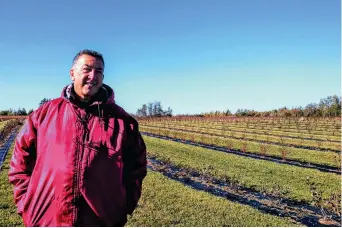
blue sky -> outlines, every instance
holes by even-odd
[[[260,111],[283,107],[303,106],[334,94],[341,95],[341,4],[339,0],[176,0],[169,1],[159,0],[55,1],[44,1],[0,0],[0,89],[0,110],[11,108],[37,109],[40,99],[59,97],[63,87],[70,82],[69,71],[73,57],[79,50],[87,48],[97,50],[103,54],[106,64],[104,83],[108,84],[115,90],[117,103],[132,114],[144,104],[154,101],[161,101],[164,108],[171,107],[175,114],[196,113],[230,109],[233,113],[239,108],[254,109]]]

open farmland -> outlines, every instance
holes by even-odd
[[[250,206],[266,213],[290,219],[306,226],[329,224],[334,225],[340,224],[341,200],[341,147],[340,136],[341,123],[339,118],[228,118],[175,117],[171,118],[143,118],[139,120],[140,130],[145,138],[152,167],[170,178],[175,179],[198,190],[210,192],[215,195]]]
[[[0,130],[4,127],[7,122],[8,121],[0,121]]]
[[[256,118],[252,119],[206,118],[155,118],[151,119],[139,119],[140,126],[148,151],[148,174],[144,182],[142,197],[134,214],[129,219],[127,226],[324,226],[339,226],[341,222],[341,180],[340,121],[336,119],[266,119]],[[0,226],[22,226],[21,220],[16,211],[12,196],[12,187],[8,182],[7,176],[9,160],[13,149],[13,143],[4,161],[0,175]],[[10,139],[10,133],[6,133],[2,143]],[[11,126],[12,131],[18,132],[18,127]]]

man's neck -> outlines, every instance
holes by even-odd
[[[89,103],[91,99],[91,97],[82,97],[80,96],[76,93],[75,92],[76,97],[80,102],[85,103]]]
[[[72,93],[74,98],[74,102],[78,103],[78,107],[79,106],[83,108],[87,107],[91,103],[92,97],[82,97],[78,95],[74,89],[75,88],[72,88],[72,92],[70,93]]]

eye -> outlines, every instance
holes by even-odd
[[[82,71],[87,73],[88,72],[92,71],[91,70],[91,68],[83,68],[83,70]]]

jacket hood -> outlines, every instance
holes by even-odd
[[[99,89],[98,93],[94,96],[92,98],[89,103],[83,103],[79,101],[76,97],[76,94],[74,90],[74,84],[72,83],[63,88],[61,95],[61,97],[68,100],[74,104],[80,106],[85,106],[83,105],[90,106],[100,104],[115,104],[115,97],[114,90],[109,86],[105,84],[102,85]]]

